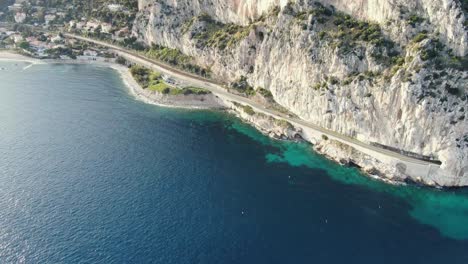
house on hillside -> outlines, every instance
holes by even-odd
[[[88,49],[84,51],[83,52],[83,56],[90,57],[97,57],[98,54],[99,53],[93,50]]]
[[[44,19],[46,24],[51,24],[49,23],[55,20],[57,16],[53,14],[48,14],[44,16]]]
[[[114,40],[121,41],[126,37],[130,35],[130,31],[128,27],[125,27],[118,30],[114,33],[112,37]]]
[[[24,41],[24,39],[20,34],[16,33],[11,36],[11,37],[15,43],[18,43]]]
[[[59,35],[56,36],[51,38],[51,41],[54,43],[63,43],[64,41],[64,39]]]
[[[27,14],[23,12],[19,12],[15,14],[14,18],[16,23],[22,23],[26,20],[27,16]]]
[[[86,24],[84,28],[85,30],[90,31],[95,30],[100,24],[100,22],[98,21],[93,20],[86,22]]]
[[[21,11],[23,6],[21,5],[23,4],[12,4],[14,5],[8,6],[8,10],[13,12],[17,12]]]
[[[101,26],[101,31],[104,33],[110,33],[111,29],[112,29],[112,25],[109,23],[102,23]]]
[[[113,12],[118,12],[123,10],[123,6],[119,4],[110,4],[107,6],[110,11]]]

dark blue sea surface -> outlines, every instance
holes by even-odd
[[[117,73],[110,69],[86,65],[35,65],[25,69],[26,63],[0,63],[6,70],[0,71],[0,263],[318,263],[437,263],[468,264],[468,190],[436,190],[413,186],[394,186],[370,179],[355,169],[338,165],[313,152],[310,144],[278,141],[267,138],[248,125],[229,115],[221,112],[166,109],[142,103],[130,95]]]

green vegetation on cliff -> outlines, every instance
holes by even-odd
[[[210,77],[210,71],[195,64],[193,57],[186,55],[179,50],[165,47],[153,44],[150,48],[145,51],[145,55],[150,58],[162,61],[171,65],[175,66],[192,73],[206,77]]]
[[[374,47],[372,55],[377,61],[383,64],[391,65],[393,62],[390,58],[398,55],[398,53],[394,48],[395,44],[384,36],[379,24],[355,19],[351,16],[342,12],[337,11],[331,7],[326,7],[316,1],[315,7],[309,10],[301,11],[295,11],[292,5],[284,9],[284,13],[294,17],[295,24],[299,24],[305,30],[309,30],[318,31],[317,35],[318,39],[324,42],[328,42],[330,46],[339,50],[341,54],[347,54],[352,52],[359,47],[364,47],[370,44]]]
[[[270,100],[274,100],[272,93],[268,90],[264,88],[260,87],[258,87],[256,91],[264,97],[265,99]]]
[[[245,27],[233,24],[224,24],[214,20],[210,16],[206,14],[202,14],[191,19],[184,23],[182,27],[182,33],[187,33],[192,27],[196,22],[202,25],[201,29],[198,29],[190,36],[198,41],[198,45],[202,46],[215,47],[222,50],[233,47],[248,36],[255,25],[250,25]]]
[[[256,94],[256,92],[253,87],[249,84],[246,77],[245,76],[241,76],[237,81],[231,83],[230,87],[237,91],[238,92],[243,94],[247,96],[252,96]]]

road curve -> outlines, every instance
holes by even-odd
[[[351,146],[355,145],[401,161],[422,165],[428,165],[437,166],[433,163],[406,156],[396,152],[374,146],[344,135],[321,127],[301,119],[290,117],[284,114],[274,110],[266,108],[265,106],[247,98],[228,92],[223,86],[223,84],[203,77],[180,70],[161,62],[150,59],[118,46],[94,39],[67,33],[63,34],[68,37],[92,43],[112,49],[120,53],[156,66],[165,70],[165,71],[182,79],[188,83],[191,83],[206,89],[209,90],[216,95],[225,97],[232,101],[246,105],[248,105],[255,109],[255,110],[292,123],[295,123],[336,139],[343,143]]]

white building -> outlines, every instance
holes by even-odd
[[[48,24],[56,19],[56,15],[50,14],[44,16],[44,21],[45,19],[46,24]]]
[[[118,4],[110,4],[107,6],[110,11],[113,12],[118,12],[123,10],[123,6]]]
[[[76,29],[80,29],[80,30],[84,28],[86,26],[86,22],[80,22],[76,23]]]
[[[99,54],[95,51],[91,50],[88,49],[83,52],[83,56],[91,57],[95,57]]]
[[[112,25],[108,23],[102,23],[101,26],[101,31],[104,33],[110,33],[111,29],[112,29]]]
[[[15,34],[11,36],[15,43],[18,43],[24,41],[24,38],[19,34]]]
[[[14,4],[10,6],[8,6],[9,11],[14,11],[16,12],[21,11],[22,7],[22,4]]]
[[[85,29],[89,31],[96,29],[100,24],[100,22],[94,21],[88,21],[86,24]]]
[[[55,49],[59,49],[60,48],[64,49],[67,47],[65,45],[61,44],[60,45],[56,45],[51,48]]]
[[[26,13],[25,13],[20,12],[16,13],[14,17],[15,21],[15,22],[19,23],[23,23],[26,19],[27,16]]]
[[[52,42],[55,43],[61,43],[63,42],[63,38],[58,35],[52,38],[51,39]]]

